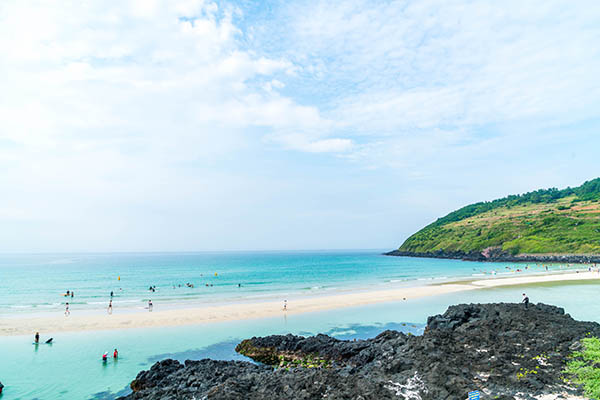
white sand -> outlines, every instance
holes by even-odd
[[[269,301],[258,303],[245,303],[218,305],[202,307],[160,310],[160,305],[155,304],[154,311],[132,311],[120,313],[118,309],[111,315],[78,314],[74,309],[68,318],[61,313],[40,317],[6,318],[0,320],[0,336],[32,334],[37,331],[49,333],[67,331],[100,330],[169,326],[192,325],[220,321],[250,319],[283,315],[282,302]],[[575,273],[550,274],[505,278],[498,278],[413,287],[351,293],[334,294],[329,296],[288,298],[288,315],[378,303],[399,301],[463,291],[493,287],[534,284],[544,282],[556,282],[586,280],[600,280],[600,275],[594,271]]]

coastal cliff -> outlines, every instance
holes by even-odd
[[[443,314],[430,317],[423,336],[408,335],[395,331],[386,331],[369,340],[345,341],[322,335],[308,338],[290,335],[251,338],[240,343],[235,350],[257,362],[200,360],[181,363],[170,359],[158,362],[149,370],[140,372],[131,385],[133,392],[121,400],[162,399],[378,399],[443,400],[465,399],[469,391],[480,390],[484,399],[519,399],[524,400],[545,399],[583,399],[583,388],[574,384],[564,372],[569,356],[583,346],[582,339],[600,335],[600,324],[576,321],[560,308],[543,304],[531,305],[527,309],[521,304],[467,304],[452,306]]]
[[[473,261],[592,263],[600,262],[600,177],[575,188],[540,190],[520,195],[513,195],[497,200],[472,204],[450,213],[425,227],[411,236],[396,250],[386,253],[386,255],[459,259]]]

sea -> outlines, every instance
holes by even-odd
[[[104,313],[113,292],[113,312],[141,312],[151,299],[156,311],[173,308],[245,302],[280,301],[309,296],[319,296],[432,284],[448,281],[545,273],[547,268],[551,271],[583,269],[581,265],[547,265],[504,263],[483,263],[449,260],[384,256],[381,250],[349,251],[150,253],[44,254],[0,254],[0,317],[6,322],[19,317],[62,315],[65,303],[69,301],[72,314]],[[33,334],[25,336],[0,336],[0,380],[5,387],[0,399],[112,399],[129,393],[129,384],[138,372],[165,358],[243,360],[233,349],[243,338],[276,334],[310,335],[324,333],[343,339],[372,338],[388,328],[421,335],[428,316],[444,312],[450,304],[475,302],[520,301],[524,287],[515,286],[455,293],[398,302],[383,303],[310,313],[249,320],[218,322],[191,326],[75,332],[46,332],[40,327],[41,340],[54,337],[52,345],[33,345]],[[572,282],[567,284],[547,283],[528,286],[526,290],[532,302],[543,302],[561,306],[576,319],[600,321],[599,283]],[[101,354],[119,349],[119,358],[102,364]]]

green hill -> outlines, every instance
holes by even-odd
[[[409,237],[395,253],[441,254],[446,253],[485,254],[491,252],[507,255],[538,255],[543,254],[600,255],[600,177],[578,187],[559,190],[555,188],[540,190],[520,195],[513,195],[497,200],[472,204],[455,211],[441,218]]]

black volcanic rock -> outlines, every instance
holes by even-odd
[[[568,355],[579,346],[579,340],[589,335],[600,336],[600,324],[575,321],[560,308],[542,304],[532,305],[526,310],[522,304],[473,304],[452,306],[444,314],[430,317],[423,336],[414,336],[387,330],[371,340],[343,341],[324,335],[306,338],[292,335],[246,339],[235,349],[261,363],[204,360],[186,361],[185,366],[171,359],[156,364],[148,371],[140,372],[131,385],[133,392],[123,399],[248,399],[375,399],[447,400],[465,399],[469,390],[482,390],[482,399],[513,399],[518,392],[521,399],[530,400],[541,394],[580,394],[580,388],[564,386],[561,373]],[[322,361],[313,363],[320,368],[293,367],[305,359]]]
[[[467,261],[488,262],[514,262],[525,263],[529,262],[540,263],[554,263],[585,264],[600,263],[600,255],[555,254],[519,254],[515,255],[497,248],[493,249],[489,249],[485,252],[472,251],[472,252],[438,250],[433,252],[417,252],[397,250],[390,251],[382,254],[389,256],[397,256],[423,258],[452,259]]]

